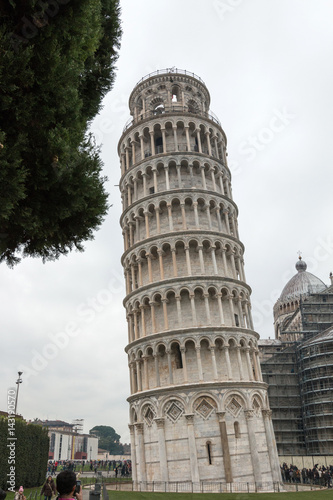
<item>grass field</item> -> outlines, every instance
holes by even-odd
[[[333,500],[333,489],[328,490],[323,490],[302,492],[268,493],[202,493],[167,493],[147,492],[117,491],[113,490],[108,492],[109,500],[218,500],[220,497],[220,500]],[[34,495],[37,490],[39,499],[40,488],[25,489],[24,493],[27,499],[30,493]],[[14,500],[14,493],[8,492],[5,500]],[[44,500],[43,496],[40,500]]]

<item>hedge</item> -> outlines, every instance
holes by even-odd
[[[13,488],[18,489],[21,485],[25,488],[35,487],[42,485],[45,480],[47,469],[49,442],[48,434],[47,430],[38,425],[30,424],[20,419],[8,418],[0,418],[0,488],[13,491]]]

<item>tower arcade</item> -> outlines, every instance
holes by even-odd
[[[227,164],[226,136],[218,119],[209,109],[210,95],[203,81],[192,73],[178,69],[159,71],[145,77],[136,85],[129,98],[129,106],[132,119],[125,127],[118,146],[121,163],[120,187],[123,206],[121,224],[124,240],[124,253],[122,257],[126,283],[126,295],[124,302],[128,324],[128,343],[126,349],[129,363],[131,390],[129,397],[133,479],[137,489],[152,481],[166,485],[173,481],[188,481],[197,486],[203,481],[246,482],[280,481],[278,460],[267,394],[267,384],[263,383],[258,356],[258,335],[254,330],[251,316],[250,289],[245,279],[243,253],[244,247],[239,238],[237,218],[238,210],[232,196],[231,177]]]

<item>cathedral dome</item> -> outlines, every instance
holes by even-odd
[[[289,300],[298,298],[303,295],[310,293],[315,293],[324,289],[326,286],[321,280],[312,274],[306,271],[307,265],[300,257],[295,266],[298,272],[297,274],[290,279],[283,289],[280,297],[278,301],[285,302]]]

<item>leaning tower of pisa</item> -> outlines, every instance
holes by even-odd
[[[138,82],[128,99],[132,119],[125,127],[118,146],[121,165],[120,187],[123,205],[121,220],[125,248],[122,258],[126,282],[126,295],[124,302],[128,324],[128,344],[126,348],[129,363],[131,392],[129,398],[133,480],[137,488],[149,483],[169,485],[175,481],[189,482],[196,488],[206,482],[218,481],[222,483],[279,481],[279,466],[267,394],[267,385],[263,382],[258,356],[258,335],[253,329],[250,301],[251,290],[245,279],[243,255],[244,247],[239,238],[237,220],[238,210],[232,196],[231,177],[227,164],[226,136],[217,117],[210,110],[210,93],[201,78],[187,71],[166,69],[148,75]]]

